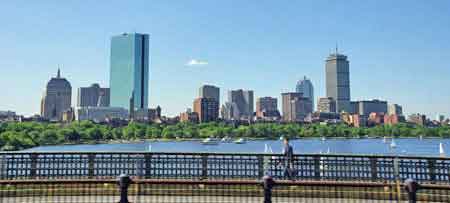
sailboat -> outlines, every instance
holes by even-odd
[[[327,139],[324,137],[322,137],[321,140],[324,141]]]
[[[445,153],[443,143],[440,143],[439,146],[439,151],[440,155],[445,155]]]
[[[391,149],[392,148],[396,148],[397,146],[393,137],[390,144]]]
[[[152,152],[152,145],[150,143],[148,146],[148,151],[151,152]]]
[[[387,141],[386,137],[384,135],[383,139],[383,143],[386,143]]]

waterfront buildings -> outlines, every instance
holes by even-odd
[[[41,115],[44,119],[52,121],[61,121],[63,117],[63,112],[71,108],[71,100],[72,88],[70,83],[66,79],[61,77],[60,71],[58,68],[57,76],[51,78],[49,82],[48,82],[41,101]]]
[[[82,87],[78,88],[77,105],[77,106],[81,107],[94,106],[104,107],[108,107],[110,103],[110,89],[108,88],[101,88],[97,83],[93,84],[89,87]]]
[[[240,113],[236,103],[230,102],[226,102],[221,108],[221,115],[224,120],[239,120],[240,118]]]
[[[352,113],[360,114],[359,115],[368,117],[371,113],[380,113],[387,114],[388,112],[388,108],[387,101],[383,101],[375,99],[373,100],[357,101],[351,102],[351,106],[350,111]]]
[[[239,119],[252,119],[254,110],[254,95],[252,90],[244,90],[241,89],[237,90],[232,90],[228,92],[228,102],[233,103],[235,103],[239,113],[240,114],[236,117],[239,117]]]
[[[193,106],[194,112],[198,113],[198,118],[199,122],[206,122],[215,121],[218,119],[219,105],[215,98],[198,98],[194,100]]]
[[[401,106],[397,104],[389,104],[388,107],[388,114],[391,115],[399,115],[399,116],[403,115],[403,111],[402,106]]]
[[[336,113],[336,104],[335,100],[331,97],[321,97],[323,98],[319,98],[317,105],[317,109],[319,112],[328,113]]]
[[[349,112],[350,108],[350,85],[349,62],[346,56],[338,53],[337,48],[335,53],[328,56],[326,60],[326,93],[327,97],[332,97],[336,104],[336,112],[343,112],[341,111]]]
[[[131,111],[148,108],[148,96],[149,64],[149,37],[147,34],[131,33],[126,33],[112,37],[111,44],[110,69],[110,106],[115,107],[119,107],[127,109],[132,107]]]
[[[420,114],[416,113],[418,114],[413,114],[408,117],[408,122],[413,123],[417,125],[424,126],[427,124],[427,119],[425,115]]]
[[[128,115],[128,111],[126,108],[118,107],[93,107],[87,106],[89,107],[76,107],[75,110],[75,120],[80,121],[87,120],[92,121],[98,123],[106,122],[115,119],[124,120],[128,119],[129,113]]]
[[[198,114],[196,112],[192,112],[192,110],[191,109],[187,109],[186,111],[181,113],[180,116],[180,121],[183,122],[188,122],[197,123],[199,119]]]
[[[312,109],[314,109],[314,88],[312,82],[305,75],[303,79],[298,81],[296,87],[296,92],[301,93],[302,93],[304,98],[307,98],[311,100]]]
[[[304,98],[301,93],[293,92],[289,92],[291,93],[282,93],[282,110],[283,114],[282,117],[284,121],[291,122],[303,122],[307,115],[313,111],[311,108],[311,102],[308,98]]]
[[[202,85],[199,89],[199,97],[204,98],[211,98],[215,99],[220,105],[220,88],[212,85]]]
[[[278,110],[277,103],[277,98],[269,97],[261,97],[257,99],[256,104],[256,116],[258,119],[269,120],[277,120],[280,118],[280,114]]]

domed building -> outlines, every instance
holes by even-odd
[[[72,88],[70,83],[66,79],[61,77],[59,68],[56,76],[52,78],[49,82],[48,82],[41,101],[41,116],[46,119],[52,121],[61,121],[63,116],[63,112],[71,108],[71,102]]]

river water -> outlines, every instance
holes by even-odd
[[[392,148],[390,139],[375,138],[353,139],[330,139],[322,140],[318,138],[312,139],[304,139],[292,140],[291,145],[293,146],[295,153],[324,153],[349,154],[405,155],[434,156],[443,156],[440,153],[440,143],[442,143],[445,153],[450,152],[450,139],[428,138],[427,139],[407,138],[395,139],[396,148]],[[247,141],[243,144],[227,143],[220,143],[217,145],[205,145],[198,141],[145,141],[134,143],[96,144],[65,145],[57,146],[44,146],[32,148],[24,151],[64,151],[95,152],[119,152],[128,151],[146,152],[150,151],[155,152],[213,152],[236,153],[261,153],[265,152],[266,145],[271,147],[274,153],[280,153],[282,150],[282,142],[277,140],[255,140]]]

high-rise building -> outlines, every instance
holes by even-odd
[[[149,61],[149,36],[146,34],[131,33],[131,34],[124,33],[124,34],[112,37],[111,44],[110,69],[110,106],[126,108],[133,107],[133,110],[146,109],[148,108],[148,99]],[[130,101],[132,101],[133,105],[130,105]]]
[[[41,116],[48,120],[57,121],[61,121],[63,117],[63,112],[71,108],[71,100],[72,88],[70,84],[66,79],[61,77],[60,71],[58,68],[57,76],[53,78],[48,82],[41,101]]]
[[[328,56],[326,60],[326,93],[327,97],[330,97],[334,99],[336,103],[336,110],[338,113],[344,111],[349,112],[350,108],[350,85],[349,62],[346,56],[338,53],[337,48],[335,53]]]
[[[401,106],[397,104],[389,104],[388,107],[388,115],[396,115],[400,116],[404,114],[403,113],[402,106]]]
[[[199,97],[204,98],[211,98],[216,99],[216,100],[220,105],[220,88],[212,85],[202,85],[199,89]]]
[[[335,113],[336,111],[336,103],[333,98],[329,97],[321,97],[323,98],[319,98],[317,106],[317,110],[320,112],[325,113]]]
[[[198,98],[194,100],[193,106],[194,112],[198,113],[198,119],[200,123],[205,122],[216,121],[218,118],[219,107],[218,103],[215,99],[211,98]]]
[[[261,97],[257,99],[256,104],[256,117],[260,118],[271,117],[278,117],[281,115],[280,114],[277,107],[277,98],[269,97]]]
[[[427,124],[427,120],[426,116],[418,113],[417,114],[413,114],[409,115],[408,119],[408,123],[409,122],[413,123],[417,125],[424,126]]]
[[[359,114],[359,115],[368,117],[371,113],[380,113],[387,114],[388,112],[388,106],[386,101],[383,101],[375,99],[374,100],[362,101],[358,101],[352,102],[353,109],[354,107],[354,112],[351,113],[354,113]]]
[[[253,117],[254,107],[253,91],[251,90],[244,90],[240,89],[238,90],[233,90],[228,92],[228,102],[233,103],[235,103],[238,109],[239,113],[240,113],[239,118],[247,119],[251,119]]]
[[[308,114],[312,113],[311,104],[311,100],[307,99],[309,98],[304,98],[301,93],[293,92],[289,93],[282,93],[282,108],[283,114],[282,116],[284,121],[294,122],[303,121],[305,121],[304,120]]]
[[[223,119],[228,120],[239,120],[240,118],[240,113],[238,108],[236,104],[237,103],[227,102],[221,107],[221,115]]]
[[[82,87],[78,88],[77,102],[77,106],[80,107],[94,106],[103,107],[108,107],[110,103],[110,89],[108,88],[101,88],[97,83],[93,84],[89,87]]]
[[[307,98],[311,100],[312,107],[310,108],[314,109],[314,88],[312,82],[305,75],[303,79],[298,81],[296,87],[296,92],[301,93],[302,93],[304,98]]]

